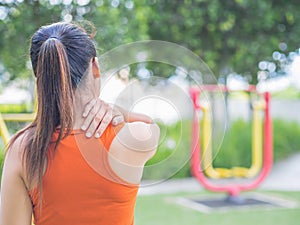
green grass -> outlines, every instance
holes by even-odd
[[[231,210],[224,212],[217,211],[207,214],[180,205],[174,202],[177,197],[184,197],[191,196],[196,197],[213,196],[220,195],[206,192],[200,192],[196,193],[186,193],[163,195],[139,196],[137,200],[135,219],[135,225],[181,225],[185,224],[190,225],[242,225],[299,225],[300,217],[300,207],[291,209],[285,208],[280,208],[268,209],[262,208],[243,210]],[[300,192],[259,192],[269,196],[276,196],[284,199],[296,201],[300,204]]]

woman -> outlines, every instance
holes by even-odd
[[[1,190],[0,225],[30,225],[33,213],[35,225],[51,225],[70,224],[129,225],[133,224],[134,206],[139,183],[145,162],[155,153],[159,137],[159,128],[148,117],[132,113],[128,113],[119,108],[124,116],[125,122],[113,127],[110,123],[114,115],[111,110],[107,110],[99,101],[95,101],[100,93],[100,74],[95,47],[91,38],[83,29],[73,24],[65,23],[57,23],[42,27],[33,35],[31,43],[30,53],[33,70],[37,79],[38,109],[36,118],[29,126],[18,133],[9,144],[4,166]],[[100,139],[90,138],[93,133],[96,138],[102,135]],[[114,118],[120,118],[117,113]],[[83,130],[88,130],[86,136]]]

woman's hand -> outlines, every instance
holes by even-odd
[[[111,106],[107,103],[98,98],[99,99],[94,99],[92,100],[87,104],[83,113],[83,117],[86,119],[81,127],[82,130],[86,131],[86,136],[89,137],[95,136],[95,138],[100,138],[103,133],[109,124],[111,123],[115,126],[120,124],[120,123],[124,122],[124,117],[123,115],[117,107],[113,107]]]

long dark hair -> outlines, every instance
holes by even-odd
[[[73,121],[73,98],[74,92],[85,74],[92,58],[96,56],[96,49],[92,39],[85,30],[77,25],[69,23],[56,23],[50,25],[41,27],[33,36],[31,40],[30,54],[33,70],[36,78],[38,103],[36,116],[33,122],[24,129],[17,133],[11,141],[8,147],[12,145],[21,134],[25,134],[24,142],[23,164],[25,169],[26,179],[29,185],[37,181],[41,191],[43,172],[47,161],[52,160],[46,157],[52,137],[53,133],[58,126],[60,126],[58,138],[55,141],[55,150],[61,139],[68,135],[72,129]]]

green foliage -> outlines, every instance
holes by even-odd
[[[218,152],[214,161],[214,166],[219,167],[223,167],[228,168],[236,166],[250,167],[251,163],[251,147],[252,149],[251,140],[251,124],[246,122],[242,120],[237,120],[239,121],[234,122],[231,127],[225,135],[223,143],[221,147]],[[274,119],[273,124],[273,138],[274,160],[275,161],[286,158],[291,154],[297,151],[300,151],[300,139],[298,138],[300,135],[300,126],[295,122],[291,122],[285,121],[278,119]]]
[[[300,99],[300,94],[299,90],[293,87],[290,87],[286,89],[281,91],[272,93],[272,98],[275,99],[280,99],[289,100],[293,99],[297,100],[295,99]]]
[[[4,20],[0,20],[0,31],[1,35],[0,46],[0,64],[4,65],[6,70],[10,73],[10,79],[14,79],[17,77],[28,77],[32,74],[28,69],[29,52],[28,50],[31,37],[38,27],[61,19],[61,14],[62,8],[55,6],[50,6],[48,1],[24,1],[20,2],[14,1],[8,1],[11,3],[4,3],[1,0],[1,5],[6,8],[8,15]]]
[[[251,124],[246,122],[242,120],[238,120],[233,122],[230,129],[226,133],[221,147],[218,151],[214,160],[214,167],[223,167],[230,168],[236,166],[251,167],[251,150],[252,146],[251,141]],[[273,122],[273,137],[274,159],[276,161],[283,159],[287,157],[296,151],[300,151],[300,139],[298,138],[300,134],[300,126],[298,123],[275,119]]]
[[[229,1],[210,0],[192,1],[174,1],[162,0],[153,5],[153,13],[149,17],[150,36],[158,39],[175,42],[184,45],[202,57],[212,69],[217,76],[221,73],[226,73],[232,70],[238,73],[245,74],[249,73],[253,76],[257,73],[257,63],[276,50],[281,50],[278,45],[282,42],[288,44],[288,49],[283,49],[283,51],[293,51],[299,47],[299,42],[295,35],[300,35],[300,25],[295,22],[295,18],[299,18],[299,4],[292,0],[287,1],[283,0],[279,1],[272,0],[262,1],[257,0]],[[287,10],[282,11],[283,7]]]
[[[10,74],[10,80],[20,76],[30,77],[28,50],[31,35],[42,25],[72,18],[75,21],[89,20],[95,24],[97,31],[96,40],[101,53],[113,48],[133,41],[149,39],[162,40],[178,43],[192,50],[206,62],[217,76],[226,75],[232,71],[246,75],[250,73],[255,79],[258,61],[265,60],[276,50],[286,54],[299,48],[300,24],[296,22],[300,20],[300,4],[295,0],[246,0],[224,1],[216,0],[178,1],[162,0],[158,1],[150,0],[115,1],[109,0],[90,0],[85,3],[74,1],[69,2],[42,0],[31,1],[27,0],[23,1],[12,0],[14,1],[0,1],[1,11],[8,14],[0,19],[0,62]],[[287,44],[287,48],[280,48],[281,43]]]
[[[273,125],[274,131],[273,130],[274,136],[273,135],[274,143],[274,157],[275,161],[285,158],[295,152],[300,150],[300,127],[298,123],[296,122],[288,122],[281,120],[275,120]]]
[[[3,113],[23,113],[30,112],[32,107],[26,104],[0,104],[0,112]]]
[[[143,177],[145,179],[163,179],[172,177],[175,178],[186,177],[190,176],[190,166],[189,162],[190,156],[191,130],[191,121],[184,121],[169,125],[160,124],[161,131],[160,142],[158,149],[154,157],[148,161],[145,167]]]
[[[221,167],[230,168],[234,166],[250,167],[251,165],[251,128],[251,124],[246,122],[242,120],[237,120],[231,124],[229,128],[226,132],[221,146],[214,152],[215,156],[213,165],[216,167]]]

